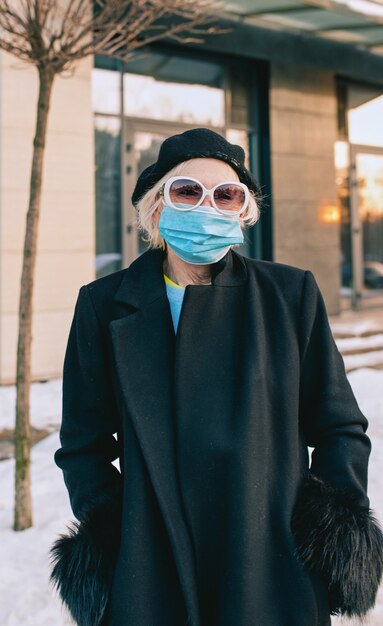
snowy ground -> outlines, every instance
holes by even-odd
[[[48,583],[49,570],[48,553],[51,544],[72,517],[67,494],[60,471],[54,464],[53,455],[59,444],[58,435],[56,430],[32,448],[32,487],[34,528],[18,533],[12,531],[12,521],[14,466],[14,460],[1,461],[0,468],[1,498],[0,503],[0,531],[1,535],[0,550],[0,626],[68,626],[72,623]],[[373,444],[369,475],[369,496],[378,518],[383,522],[383,492],[382,488],[383,460],[383,372],[370,369],[360,369],[348,375],[361,409],[370,421],[369,432]],[[44,383],[34,383],[31,396],[32,424],[38,428],[57,429],[60,420],[61,404],[61,379]],[[0,387],[0,429],[13,427],[15,391],[13,387]],[[382,587],[375,609],[365,621],[365,626],[383,626],[383,591]],[[359,621],[332,619],[333,626],[358,625]]]
[[[32,383],[30,402],[31,408],[31,422],[33,426],[40,429],[57,430],[59,426],[61,418],[61,403],[62,379],[56,379],[42,383]],[[0,430],[7,428],[13,428],[14,424],[16,389],[12,384],[8,386],[0,386]]]

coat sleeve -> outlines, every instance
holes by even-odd
[[[369,502],[367,495],[367,470],[371,444],[366,432],[368,424],[358,405],[346,375],[344,362],[332,335],[323,298],[311,271],[306,271],[302,297],[300,326],[301,344],[300,418],[307,445],[314,448],[310,470],[319,478],[329,482],[334,487],[351,491],[358,505],[368,508]]]
[[[303,285],[299,326],[301,353],[300,386],[300,426],[307,445],[313,448],[309,473],[302,484],[293,515],[292,528],[296,538],[298,552],[304,564],[321,575],[327,583],[331,613],[350,616],[362,616],[374,605],[383,567],[383,536],[379,525],[372,513],[367,492],[367,472],[371,443],[366,433],[368,423],[358,405],[346,375],[343,359],[335,343],[329,324],[323,297],[312,273],[306,270]]]
[[[96,626],[102,621],[108,598],[119,543],[122,493],[122,476],[112,463],[119,455],[119,446],[113,434],[119,431],[118,414],[107,356],[107,347],[88,288],[85,284],[79,291],[64,358],[62,420],[60,435],[61,446],[55,453],[54,460],[62,470],[73,513],[76,518],[65,534],[60,535],[50,550],[53,565],[50,578],[70,612],[75,622],[81,626]]]
[[[55,462],[62,470],[74,515],[79,519],[83,518],[89,509],[99,500],[118,497],[121,487],[121,474],[112,463],[119,456],[118,443],[113,435],[119,430],[116,405],[108,365],[106,347],[87,286],[82,286],[79,293],[71,326],[64,360],[63,375],[62,420],[60,432],[61,447],[55,453]]]

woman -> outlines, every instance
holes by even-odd
[[[330,624],[330,614],[364,615],[373,605],[382,570],[383,543],[381,530],[371,514],[366,488],[370,441],[366,434],[367,422],[357,405],[329,327],[324,302],[312,273],[287,265],[245,258],[231,248],[243,241],[243,227],[258,220],[258,185],[244,164],[244,151],[208,129],[195,129],[169,138],[162,144],[157,161],[140,175],[132,199],[151,248],[125,269],[80,287],[64,363],[61,445],[54,459],[63,472],[76,522],[53,546],[52,579],[79,626],[324,626]],[[307,446],[314,448],[310,467]],[[121,472],[111,463],[119,457]]]

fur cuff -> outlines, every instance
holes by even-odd
[[[107,605],[120,541],[121,515],[121,508],[118,502],[109,498],[101,503],[99,498],[95,507],[89,504],[80,521],[75,520],[67,527],[68,533],[60,535],[51,547],[50,552],[52,566],[50,577],[51,582],[58,591],[62,601],[68,609],[73,619],[78,626],[101,626]]]
[[[292,530],[296,540],[298,556],[309,570],[320,574],[327,584],[329,597],[331,615],[361,616],[374,606],[383,568],[383,535],[380,527],[369,508],[361,508],[349,492],[337,489],[310,474],[298,498],[292,519]]]

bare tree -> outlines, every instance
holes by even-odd
[[[99,54],[116,57],[128,62],[135,50],[163,37],[169,37],[180,42],[202,42],[201,36],[219,31],[212,24],[213,3],[208,0],[0,0],[0,49],[37,68],[39,87],[30,181],[29,207],[27,212],[20,292],[16,379],[15,457],[16,461],[14,530],[22,530],[32,526],[32,511],[30,487],[30,457],[31,441],[29,407],[31,376],[32,304],[42,183],[43,162],[49,111],[53,84],[56,76],[74,68],[78,61],[90,55]]]

